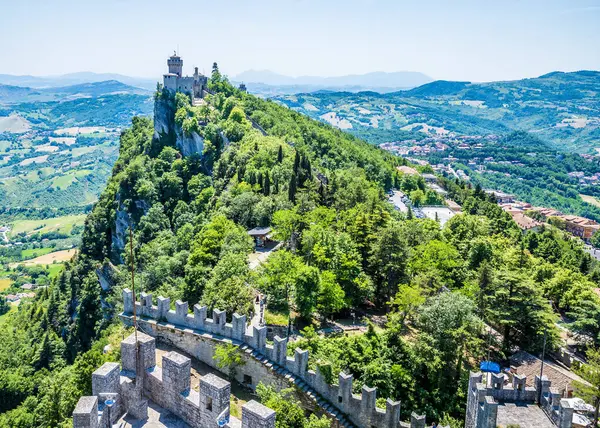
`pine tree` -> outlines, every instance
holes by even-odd
[[[277,162],[280,163],[283,161],[283,152],[282,145],[279,145],[278,151]]]
[[[307,158],[306,161],[306,177],[310,180],[312,181],[313,180],[312,169],[310,161],[311,160]]]
[[[296,149],[295,156],[293,169],[294,175],[296,175],[297,177],[300,164],[300,160],[301,162],[300,156],[297,150]]]
[[[262,187],[263,185],[263,177],[262,172],[259,171],[256,180],[257,184]]]
[[[264,177],[263,192],[263,193],[265,196],[269,196],[270,194],[270,180],[269,173],[267,170]]]
[[[41,346],[38,350],[36,357],[36,361],[34,365],[35,369],[39,370],[43,368],[48,368],[52,358],[52,349],[50,341],[48,332],[46,332],[42,340]]]
[[[288,190],[288,196],[289,200],[293,203],[295,203],[296,199],[295,198],[296,194],[297,186],[296,182],[297,178],[295,174],[293,174],[290,180]]]
[[[238,173],[237,171],[238,177],[238,182],[240,182],[244,180],[245,170],[245,164],[240,164],[238,168]]]

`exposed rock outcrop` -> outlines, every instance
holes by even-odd
[[[115,266],[109,262],[105,262],[103,265],[96,269],[96,273],[102,290],[106,291],[113,287],[116,282],[115,275],[116,277],[117,273]]]
[[[161,95],[155,99],[154,110],[154,139],[158,139],[161,140],[166,138],[169,139],[175,135],[175,123],[174,119],[175,113],[174,104],[172,98]]]
[[[126,210],[121,204],[119,195],[116,196],[119,203],[119,207],[116,212],[114,233],[112,234],[111,251],[113,261],[119,264],[123,263],[122,253],[125,247],[126,235],[130,226],[130,219]]]
[[[199,135],[195,132],[193,132],[187,137],[181,128],[177,127],[176,133],[177,137],[176,142],[176,146],[181,152],[185,156],[189,156],[195,154],[202,155],[204,147],[204,139]]]

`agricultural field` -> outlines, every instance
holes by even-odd
[[[598,207],[600,207],[600,199],[596,197],[588,195],[581,194],[579,195],[583,201]]]
[[[4,291],[10,287],[13,282],[11,279],[7,278],[0,278],[0,292]]]
[[[29,235],[37,232],[42,233],[55,232],[67,234],[71,233],[73,227],[83,225],[85,219],[85,215],[70,215],[40,220],[17,220],[11,224],[11,229],[8,236],[14,238],[20,234],[24,234]]]
[[[0,208],[9,207],[44,208],[87,207],[95,202],[107,179],[118,154],[118,144],[121,128],[129,125],[133,116],[150,114],[152,107],[151,92],[112,82],[100,82],[90,86],[26,92],[11,94],[10,87],[0,94]],[[122,93],[114,94],[116,88]]]
[[[45,251],[34,258],[28,258],[21,264],[28,265],[53,265],[67,261],[74,257],[76,253],[76,249],[68,249],[70,250],[50,251]],[[37,254],[34,252],[40,250],[33,250],[33,254]],[[43,248],[42,250],[47,250],[47,248]]]

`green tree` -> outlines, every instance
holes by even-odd
[[[243,253],[232,252],[224,255],[212,270],[210,278],[205,287],[201,300],[202,304],[207,306],[211,309],[217,309],[226,311],[229,314],[237,313],[241,315],[251,315],[253,307],[252,302],[252,291],[247,283],[249,273],[249,269],[247,263],[247,256]]]
[[[418,308],[425,302],[425,297],[420,289],[416,286],[412,286],[405,284],[400,286],[398,291],[390,303],[391,305],[399,316],[399,322],[403,325],[406,321],[410,321]]]
[[[234,380],[235,378],[239,367],[245,365],[245,361],[243,355],[238,346],[228,343],[220,344],[216,346],[213,358],[219,370],[226,371],[229,378]]]
[[[406,279],[406,269],[409,255],[406,241],[398,224],[394,222],[390,222],[387,226],[378,233],[371,248],[370,265],[376,279],[376,298],[383,302],[387,302],[396,293],[399,283]]]
[[[341,286],[337,283],[336,278],[334,273],[330,271],[322,271],[321,273],[319,293],[317,300],[317,309],[325,320],[341,310],[346,306],[345,301],[345,293]]]

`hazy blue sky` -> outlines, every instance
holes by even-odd
[[[438,79],[485,81],[536,76],[556,70],[600,69],[600,0],[424,0],[412,1],[390,0],[180,0],[171,1],[138,0],[0,0],[0,73],[44,75],[81,71],[114,72],[137,76],[158,77],[166,70],[165,59],[177,46],[184,59],[184,70],[191,73],[194,64],[207,71],[216,60],[223,71],[231,76],[248,69],[268,69],[287,75],[339,75],[380,71],[419,71]]]

